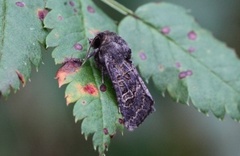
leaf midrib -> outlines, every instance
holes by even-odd
[[[91,60],[89,60],[91,69],[92,74],[93,72],[92,76],[93,74],[95,84],[98,86],[100,84],[97,83],[95,73],[93,69],[94,67],[93,66],[95,65],[91,64],[94,62]],[[82,13],[82,17],[81,15],[82,19],[82,21],[84,21],[84,17],[85,19],[83,11],[83,6],[81,0],[79,0],[80,5],[81,3],[80,9]],[[103,109],[101,104],[101,108],[102,120],[102,126],[104,126],[105,125],[103,117],[104,117],[103,113]],[[101,102],[99,103],[102,103],[102,96],[100,92],[99,94],[99,98]],[[82,23],[84,29],[85,28],[86,28],[85,22]],[[84,31],[84,35],[86,39],[87,38],[86,31]],[[103,144],[104,137],[102,134],[102,142]]]
[[[2,47],[2,49],[0,49],[0,63],[1,61],[3,51],[1,50],[3,50],[4,42],[5,42],[4,38],[5,34],[6,22],[5,23],[6,17],[7,8],[6,5],[6,0],[4,0],[3,2],[2,11],[3,9],[2,13],[3,11],[3,17],[1,23],[2,21],[3,27],[2,25],[2,30],[0,34],[2,34],[2,38],[0,39],[1,41],[0,40]]]

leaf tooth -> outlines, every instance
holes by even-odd
[[[219,121],[223,121],[223,118],[218,118]]]
[[[85,135],[85,139],[87,142],[88,137],[89,136]]]
[[[95,144],[94,146],[94,150],[96,151],[97,150],[97,146]]]
[[[162,92],[162,96],[165,97],[165,92]]]
[[[177,97],[176,102],[179,103],[179,98],[178,99]]]

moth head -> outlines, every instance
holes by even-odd
[[[101,32],[96,35],[95,38],[90,41],[91,48],[92,46],[95,50],[96,49],[102,46],[103,45],[113,41],[116,35],[114,32],[111,32],[106,30],[106,31]]]
[[[99,48],[104,40],[104,33],[102,32],[98,34],[94,37],[96,38],[93,38],[93,39],[89,41],[92,48],[93,47],[95,49]]]

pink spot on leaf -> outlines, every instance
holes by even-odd
[[[24,7],[25,5],[25,3],[23,2],[16,2],[15,4],[19,7]]]
[[[189,36],[187,37],[191,40],[195,40],[197,38],[197,34],[193,31],[190,31],[187,36]]]
[[[189,47],[188,50],[189,53],[191,53],[195,52],[196,49],[193,47]]]
[[[161,33],[165,35],[168,35],[170,32],[170,27],[166,26],[167,27],[163,27],[161,30]]]
[[[182,79],[192,75],[193,74],[192,70],[186,70],[188,71],[183,71],[179,73],[178,77],[180,78],[178,79]]]
[[[180,72],[178,76],[180,80],[181,79],[188,77],[187,76],[187,75],[186,71],[181,71],[183,72]]]
[[[193,74],[192,70],[187,70],[186,72],[187,76],[191,76]]]
[[[107,128],[104,128],[103,131],[105,135],[108,135],[109,133]]]
[[[180,62],[176,62],[175,64],[177,68],[180,68],[181,67],[181,63]]]
[[[59,21],[62,21],[63,20],[63,16],[59,15],[58,18]]]
[[[142,60],[146,60],[147,58],[146,54],[144,52],[140,52],[139,55],[139,56],[141,59]]]
[[[80,43],[76,43],[75,45],[74,43],[74,49],[80,51],[83,49],[82,45]]]
[[[40,9],[39,11],[38,9],[38,17],[42,22],[48,13],[48,10],[44,9]]]
[[[95,13],[95,9],[91,6],[87,6],[87,9],[89,13]]]
[[[72,6],[74,6],[74,2],[73,1],[69,1],[69,5]]]

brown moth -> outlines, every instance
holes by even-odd
[[[119,109],[123,117],[124,124],[127,129],[131,131],[138,127],[145,119],[145,118],[156,109],[153,106],[154,102],[147,88],[134,65],[132,64],[131,57],[131,50],[128,46],[125,40],[120,37],[116,33],[108,31],[104,31],[97,34],[94,38],[89,41],[90,43],[89,51],[84,60],[84,62],[89,58],[93,56],[98,67],[102,71],[102,81],[104,76],[103,75],[108,75],[110,78],[114,87],[117,97]],[[95,49],[91,52],[89,52],[91,48]]]

